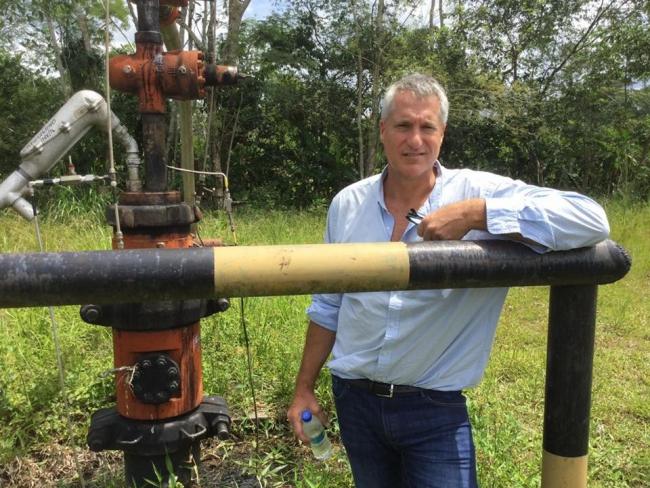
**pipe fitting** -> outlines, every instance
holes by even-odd
[[[11,205],[22,216],[28,220],[32,220],[34,215],[30,204],[22,198],[28,191],[28,183],[48,171],[94,126],[99,126],[103,131],[108,131],[108,107],[103,97],[97,93],[89,90],[83,90],[74,94],[23,148],[20,153],[21,161],[19,168],[0,184],[0,209]],[[126,148],[130,170],[130,186],[138,188],[137,168],[140,164],[138,145],[115,115],[111,113],[111,127],[117,138]]]

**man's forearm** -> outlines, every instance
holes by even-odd
[[[323,365],[327,359],[332,349],[336,337],[336,333],[325,328],[310,320],[308,328],[302,360],[296,381],[296,390],[306,389],[313,390],[316,380]]]

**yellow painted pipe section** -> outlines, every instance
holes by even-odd
[[[541,488],[587,488],[587,455],[575,457],[565,457],[552,454],[545,450],[543,451],[542,472],[542,477]]]
[[[306,294],[314,292],[339,292],[406,289],[409,281],[409,260],[406,245],[402,242],[380,243],[258,246],[254,247],[214,247],[214,274],[216,295],[230,297],[299,294]]]

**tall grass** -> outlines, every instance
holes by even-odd
[[[234,417],[234,441],[206,443],[204,485],[236,486],[246,477],[258,479],[264,486],[345,487],[353,485],[346,460],[340,449],[327,463],[315,463],[306,449],[297,445],[284,420],[301,354],[306,324],[304,311],[309,299],[305,295],[270,298],[249,298],[244,301],[244,314],[251,342],[254,387],[262,420],[256,436],[252,421],[253,405],[246,363],[246,352],[239,300],[233,300],[230,311],[202,320],[204,389],[208,393],[226,396]],[[0,483],[9,479],[7,472],[56,450],[53,446],[73,444],[83,447],[91,412],[114,403],[112,378],[101,374],[112,367],[111,330],[85,324],[78,318],[78,307],[56,308],[66,372],[66,387],[72,411],[66,411],[58,383],[54,350],[47,311],[41,308],[0,310]],[[650,485],[650,393],[648,385],[650,350],[649,314],[650,308],[650,204],[630,205],[615,201],[607,203],[613,238],[624,245],[633,257],[633,269],[622,282],[600,287],[593,387],[589,467],[590,487],[641,487]],[[497,335],[490,364],[481,385],[468,392],[482,487],[539,487],[540,477],[548,298],[548,288],[517,288],[510,291]],[[239,245],[321,242],[324,212],[286,212],[239,210],[236,217]],[[57,215],[42,215],[42,230],[48,250],[108,249],[111,233],[96,213],[64,212]],[[0,252],[24,252],[36,250],[33,227],[7,211],[0,214]],[[97,458],[88,459],[84,467],[92,486],[121,486],[121,468],[113,455],[107,468],[98,469]],[[222,236],[228,243],[233,241],[223,214],[209,214],[200,227],[201,237]],[[317,391],[327,410],[335,416],[326,372],[322,374]],[[74,486],[72,469],[50,483],[60,486]],[[335,418],[330,429],[334,443],[340,447]],[[72,432],[68,432],[66,415],[76,422]]]

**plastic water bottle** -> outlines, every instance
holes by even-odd
[[[310,410],[304,410],[301,415],[303,430],[310,440],[310,446],[315,457],[319,460],[326,460],[331,456],[332,452],[331,442],[328,438],[323,426],[317,417],[313,416]]]

